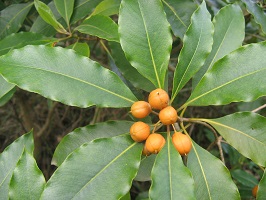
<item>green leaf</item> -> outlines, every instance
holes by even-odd
[[[54,27],[56,31],[58,31],[60,33],[67,33],[67,32],[62,25],[58,22],[51,9],[44,3],[38,0],[34,0],[34,4],[36,9],[43,20]]]
[[[101,15],[110,16],[116,14],[118,14],[121,1],[122,0],[103,0],[102,2],[97,5],[97,7],[96,7],[91,15],[97,15],[97,14]]]
[[[56,165],[57,166],[61,165],[68,155],[72,153],[72,152],[83,144],[91,141],[98,138],[107,138],[127,133],[129,133],[130,126],[134,123],[133,122],[125,121],[109,121],[107,122],[99,123],[94,125],[90,125],[80,128],[75,129],[74,131],[66,135],[61,141],[57,147],[54,153],[52,160],[52,164]]]
[[[123,0],[120,7],[119,22],[119,32],[121,45],[129,62],[145,77],[149,79],[157,88],[164,88],[165,78],[166,73],[170,56],[170,52],[172,43],[172,38],[169,29],[169,25],[166,19],[160,0]]]
[[[178,58],[178,63],[174,75],[174,81],[171,100],[172,102],[178,93],[191,78],[200,68],[204,63],[207,56],[211,51],[212,41],[213,26],[211,20],[211,16],[206,7],[205,1],[204,1],[193,14],[191,20],[191,24],[188,29],[184,37],[183,41],[184,45],[182,49]]]
[[[38,167],[36,162],[33,156],[24,149],[23,153],[14,170],[12,177],[10,181],[9,190],[9,199],[32,200],[39,199],[44,188],[46,182],[44,177],[41,171]]]
[[[7,82],[0,74],[0,106],[3,106],[13,95],[15,91],[15,85]]]
[[[96,36],[100,38],[106,39],[106,40],[119,42],[118,29],[118,27],[116,23],[109,17],[101,15],[94,15],[89,18],[83,21],[79,26],[74,29],[79,31],[79,32],[91,35]]]
[[[23,4],[13,4],[6,8],[0,12],[0,39],[1,39],[12,33],[13,33],[17,32],[20,28],[25,19],[33,4],[34,3],[25,3]]]
[[[27,32],[18,32],[20,33],[15,33],[10,35],[6,37],[2,40],[0,42],[0,55],[3,55],[7,53],[11,50],[23,47],[27,45],[41,45],[41,44],[53,46],[51,45],[58,40],[54,38],[48,38],[42,35],[37,33]]]
[[[123,51],[120,44],[115,42],[109,42],[109,45],[111,49],[112,57],[114,60],[117,66],[123,75],[134,87],[145,90],[146,91],[151,91],[151,90],[155,89],[153,84],[147,79],[140,74],[127,60]]]
[[[212,50],[205,62],[203,66],[195,76],[192,84],[196,86],[207,70],[211,68],[215,62],[224,56],[241,46],[245,36],[245,22],[243,14],[241,8],[236,4],[232,4],[222,8],[213,19],[214,29],[213,43]]]
[[[68,46],[67,49],[72,49],[74,50],[79,54],[83,56],[90,57],[90,49],[88,44],[87,43],[83,43],[77,42],[73,44]]]
[[[188,167],[191,171],[195,182],[195,189],[196,199],[205,199],[203,200],[211,199],[215,200],[222,199],[235,200],[239,199],[240,200],[240,196],[236,186],[231,178],[229,171],[220,160],[193,142],[193,148],[188,156]]]
[[[33,153],[33,146],[34,148],[33,140],[33,136],[32,132],[28,132],[30,133],[24,135],[17,139],[11,144],[7,147],[5,149],[0,155],[0,172],[1,170],[0,177],[0,199],[4,199],[2,200],[8,199],[9,187],[9,183],[13,172],[23,152],[24,148],[26,148],[28,152]]]
[[[134,180],[139,181],[150,181],[151,179],[151,171],[155,161],[155,159],[157,155],[153,154],[152,155],[145,157],[142,158],[138,172]]]
[[[192,0],[185,0],[187,1],[181,0],[162,0],[167,17],[168,20],[171,26],[173,32],[175,36],[181,38],[179,39],[183,40],[184,35],[188,28],[191,22],[190,20],[193,13],[197,8],[197,4]]]
[[[140,161],[143,145],[139,143],[134,142],[129,135],[119,136],[110,138],[98,139],[85,144],[76,150],[70,155],[66,159],[55,172],[47,183],[46,187],[42,195],[41,199],[45,200],[58,199],[56,200],[75,199],[81,200],[90,198],[95,200],[110,199],[118,199],[126,194],[130,189],[132,181],[136,174]]]
[[[243,185],[251,188],[255,186],[254,185],[258,184],[258,180],[254,177],[255,176],[243,170],[239,169],[234,169],[236,170],[231,171],[231,174],[232,176],[237,182],[242,184]]]
[[[45,97],[70,105],[82,107],[88,107],[94,105],[102,107],[127,107],[131,106],[133,102],[137,100],[133,94],[115,74],[109,70],[100,66],[99,64],[86,57],[81,56],[77,54],[72,50],[66,49],[60,47],[30,46],[15,50],[5,55],[0,58],[0,72],[8,81],[17,85],[25,90],[40,94]]]
[[[264,12],[264,9],[257,4],[257,1],[243,0],[242,0],[243,4],[244,2],[248,11],[249,12],[253,15],[255,20],[261,27],[263,32],[266,33],[266,16]]]
[[[259,183],[258,187],[257,198],[255,199],[259,200],[263,200],[265,198],[266,188],[266,177],[265,173],[266,175],[266,170],[264,170],[264,173]]]
[[[265,167],[266,165],[266,135],[264,134],[266,130],[265,123],[266,125],[266,118],[262,116],[255,113],[249,112],[239,112],[241,113],[236,113],[223,117],[216,119],[204,119],[202,120],[212,125],[223,137],[226,141],[242,154],[246,157],[250,158],[252,160],[256,163]]]
[[[216,62],[213,66],[204,76],[196,87],[192,93],[190,97],[183,107],[190,105],[191,106],[223,105],[233,102],[245,101],[246,102],[252,101],[266,94],[266,60],[264,59],[265,55],[266,47],[266,42],[262,43],[258,43],[254,44],[246,45],[229,54]]]
[[[191,173],[188,168],[184,166],[183,162],[181,157],[173,145],[170,137],[168,137],[167,142],[164,147],[159,153],[156,158],[152,172],[151,176],[152,178],[152,184],[149,192],[150,196],[150,199],[159,199],[157,200],[166,199],[195,199],[194,192],[194,184]]]
[[[73,12],[74,6],[74,1],[76,0],[54,0],[55,5],[57,9],[60,14],[64,19],[69,26],[69,22]]]

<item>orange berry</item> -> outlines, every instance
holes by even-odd
[[[186,134],[182,134],[181,132],[175,132],[172,137],[172,141],[174,146],[181,156],[182,155],[187,155],[190,151],[192,147],[192,143],[190,139]]]
[[[164,146],[166,141],[165,142],[165,138],[160,134],[155,133],[151,134],[150,134],[146,141],[145,145],[148,152],[155,154],[159,153],[159,152],[163,147]]]
[[[148,101],[152,108],[160,110],[168,106],[169,98],[169,96],[167,92],[162,89],[159,88],[154,90],[149,94]]]
[[[138,101],[134,103],[131,107],[131,112],[134,117],[139,118],[143,118],[149,115],[152,110],[151,111],[151,107],[149,103],[144,101]]]
[[[151,155],[151,154],[147,149],[146,144],[145,144],[142,151],[142,155],[147,156]]]
[[[174,123],[176,122],[178,118],[177,111],[171,106],[167,106],[166,108],[162,109],[159,113],[159,118],[161,122],[165,125],[169,125]]]
[[[150,129],[149,125],[143,122],[139,121],[140,122],[136,122],[131,126],[130,130],[130,134],[132,139],[137,142],[141,142],[147,139],[150,134]]]
[[[255,198],[257,196],[258,186],[259,185],[257,185],[253,187],[252,192],[252,194]]]

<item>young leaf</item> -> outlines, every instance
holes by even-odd
[[[42,35],[37,33],[27,32],[18,32],[20,33],[15,33],[10,35],[6,37],[2,40],[0,42],[0,55],[3,55],[7,53],[11,50],[23,47],[27,45],[42,45],[40,44],[48,45],[52,46],[53,43],[57,41],[59,41],[55,38],[48,38]]]
[[[181,0],[162,0],[167,17],[168,20],[171,26],[173,32],[175,36],[181,38],[179,39],[183,40],[184,35],[188,28],[190,24],[190,20],[193,13],[197,8],[197,4],[192,0],[185,0],[187,1]]]
[[[266,190],[266,170],[264,170],[264,172],[263,176],[260,181],[258,187],[257,198],[255,199],[259,200],[263,200],[265,198]]]
[[[117,137],[98,139],[85,144],[76,150],[71,154],[66,159],[55,172],[49,180],[41,197],[42,200],[47,200],[56,199],[58,200],[73,199],[81,200],[90,198],[91,199],[118,199],[126,194],[130,189],[132,181],[136,174],[140,162],[143,145],[139,143],[134,142],[129,135],[124,135]]]
[[[124,53],[122,49],[120,44],[115,42],[109,42],[109,45],[111,49],[112,58],[114,59],[116,65],[119,69],[123,75],[134,87],[142,89],[146,91],[150,91],[154,89],[155,89],[153,84],[147,79],[143,76],[130,64],[126,58]]]
[[[214,31],[212,51],[207,58],[203,66],[195,76],[193,79],[193,85],[196,86],[207,70],[211,68],[216,61],[241,46],[244,39],[245,33],[245,22],[243,14],[241,8],[236,4],[231,4],[224,7],[217,13],[213,20],[214,26]]]
[[[168,63],[170,55],[170,51],[172,42],[172,38],[169,29],[169,25],[166,19],[160,0],[149,0],[145,1],[141,0],[122,0],[120,8],[119,21],[119,32],[121,45],[129,62],[145,77],[149,79],[157,88],[164,88],[165,78],[166,72],[168,67]]]
[[[177,94],[183,87],[200,68],[204,63],[207,56],[211,51],[212,41],[213,25],[211,21],[211,16],[206,7],[205,0],[202,3],[194,13],[191,19],[191,24],[188,29],[184,37],[184,45],[180,53],[178,60],[179,60],[174,74],[174,81],[172,93],[171,101],[173,101]]]
[[[0,58],[0,72],[8,81],[17,85],[23,89],[40,94],[55,101],[59,101],[68,105],[83,107],[88,107],[94,105],[102,107],[127,107],[131,106],[133,102],[137,100],[136,98],[124,83],[112,72],[86,57],[81,56],[77,54],[72,50],[66,49],[59,47],[54,48],[43,46],[28,46],[15,50],[5,55]]]
[[[60,14],[64,19],[69,26],[69,23],[71,16],[73,12],[74,6],[74,1],[76,0],[54,0],[55,5],[57,9]]]
[[[97,7],[96,7],[91,15],[101,15],[110,16],[116,14],[118,14],[121,1],[122,0],[103,0],[102,2],[97,5]]]
[[[191,171],[195,182],[195,189],[196,199],[200,199],[209,200],[221,199],[240,200],[240,196],[238,190],[236,186],[231,178],[229,171],[220,160],[199,146],[193,141],[193,148],[188,156],[188,167]]]
[[[94,15],[89,18],[83,21],[79,26],[74,29],[79,31],[79,32],[95,36],[105,39],[109,41],[114,41],[119,42],[118,29],[118,27],[116,23],[109,17],[101,15]]]
[[[266,95],[266,60],[264,59],[265,55],[266,47],[266,43],[259,43],[246,45],[229,54],[216,62],[213,66],[204,76],[194,90],[186,103],[182,107],[189,106],[187,105],[196,106],[219,105],[225,105],[234,102],[244,101],[247,102],[255,100],[261,96]]]
[[[170,137],[168,137],[167,142],[164,147],[157,156],[153,167],[151,176],[152,178],[152,184],[149,192],[150,194],[150,198],[159,200],[164,199],[195,199],[194,192],[194,183],[190,172],[188,168],[184,166],[183,162],[181,157],[173,145]]]
[[[0,155],[0,199],[8,199],[9,188],[9,184],[13,171],[15,168],[23,152],[24,148],[29,152],[32,154],[34,145],[33,142],[33,136],[32,132],[29,132],[29,133],[22,136],[16,140],[11,144],[7,147],[5,149]]]
[[[13,4],[6,8],[0,12],[0,39],[1,39],[12,33],[13,33],[17,32],[20,28],[27,15],[31,8],[33,4],[34,3],[26,3],[22,4]]]
[[[60,32],[61,33],[67,33],[67,32],[64,28],[57,20],[50,8],[44,3],[38,0],[34,0],[34,4],[39,14],[45,22],[46,22],[54,27],[56,31]]]
[[[266,129],[265,125],[266,123],[266,118],[262,116],[255,113],[249,112],[242,112],[240,113],[236,113],[223,117],[216,119],[205,119],[201,120],[210,124],[222,135],[225,140],[242,154],[246,157],[250,158],[252,160],[256,163],[262,166],[266,167],[266,137],[265,133]]]
[[[56,165],[57,166],[61,165],[68,155],[72,153],[72,152],[83,144],[99,138],[107,138],[127,133],[129,133],[130,126],[134,123],[133,122],[125,121],[110,121],[106,122],[100,123],[94,125],[90,125],[80,128],[75,129],[74,131],[66,135],[61,141],[57,147],[54,153],[52,160],[52,164]]]
[[[7,82],[6,81],[0,74],[0,106],[3,106],[13,95],[15,91],[15,85]]]
[[[41,171],[38,167],[36,162],[33,156],[24,149],[23,153],[14,170],[13,173],[9,186],[9,199],[32,200],[39,199],[44,188],[46,182],[44,177]]]
[[[249,12],[253,15],[255,20],[261,27],[263,32],[266,33],[266,16],[264,12],[264,9],[258,5],[256,1],[244,0],[241,1],[244,2],[248,11]]]
[[[67,49],[72,49],[78,53],[79,54],[83,56],[90,57],[90,49],[88,44],[87,43],[83,43],[77,42],[71,45],[67,46]]]

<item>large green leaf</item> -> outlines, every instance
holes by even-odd
[[[0,42],[0,55],[3,55],[7,53],[11,50],[23,47],[27,45],[39,45],[43,44],[47,45],[51,45],[55,42],[59,40],[55,38],[48,38],[42,35],[37,33],[27,32],[20,32],[18,33],[14,33],[6,37],[2,40]]]
[[[1,39],[10,34],[18,31],[23,23],[23,22],[25,19],[33,4],[34,3],[25,3],[23,4],[13,4],[6,8],[0,12],[0,39]]]
[[[243,185],[251,188],[255,185],[258,184],[258,180],[254,177],[254,175],[244,170],[240,169],[235,169],[231,171],[231,174],[234,179],[235,180],[239,183]]]
[[[150,181],[151,179],[151,172],[157,155],[155,154],[151,154],[153,155],[146,156],[142,158],[138,172],[134,180],[139,181]]]
[[[195,199],[194,190],[194,184],[191,173],[188,168],[184,166],[183,162],[181,157],[173,145],[170,137],[168,137],[167,142],[164,147],[159,153],[156,158],[152,172],[151,176],[152,178],[152,184],[149,192],[150,194],[150,198],[155,200],[156,199],[160,200],[163,199],[171,200],[174,199],[183,199],[181,200],[190,199]]]
[[[257,200],[261,200],[265,199],[266,189],[266,170],[264,170],[264,172],[263,176],[260,181],[259,183],[257,195]]]
[[[257,4],[257,1],[246,0],[242,0],[240,1],[244,2],[248,11],[249,12],[253,15],[255,20],[261,27],[263,32],[266,33],[266,16],[264,12],[264,9]]]
[[[15,85],[10,83],[6,82],[0,74],[0,106],[3,106],[13,95],[15,91]]]
[[[265,167],[266,165],[266,137],[265,133],[266,129],[266,118],[262,116],[255,113],[249,112],[239,112],[241,113],[236,113],[223,117],[216,119],[205,119],[201,120],[210,124],[223,136],[225,140],[242,154],[247,157],[251,159],[256,163]]]
[[[188,167],[191,171],[195,182],[195,187],[196,199],[201,199],[208,200],[206,199],[212,200],[211,199],[215,200],[222,199],[235,200],[239,199],[240,200],[240,196],[238,190],[236,186],[231,178],[229,171],[220,160],[193,142],[193,148],[188,156]]]
[[[191,22],[190,20],[193,13],[197,8],[197,4],[192,0],[185,0],[187,1],[181,0],[162,0],[167,17],[168,20],[171,25],[172,30],[175,36],[179,37],[179,38],[183,39],[184,35],[188,28]]]
[[[153,84],[147,79],[140,74],[128,61],[126,58],[124,53],[121,47],[121,45],[115,42],[109,42],[109,45],[111,49],[112,58],[114,59],[116,65],[119,69],[123,75],[134,87],[142,89],[148,91],[155,89]]]
[[[103,0],[102,2],[97,5],[97,7],[96,7],[91,15],[95,15],[98,14],[108,16],[116,14],[118,14],[121,1],[122,0]]]
[[[107,138],[127,133],[129,133],[130,126],[134,123],[133,122],[125,121],[110,121],[106,122],[100,123],[94,125],[90,125],[80,128],[75,129],[74,131],[66,135],[59,144],[56,149],[53,156],[52,163],[53,164],[57,166],[61,165],[68,155],[83,144],[91,141],[98,138]]]
[[[69,49],[73,49],[77,53],[84,56],[89,57],[90,57],[90,49],[88,44],[84,42],[84,43],[77,42],[75,43],[66,47]]]
[[[266,95],[266,60],[264,59],[265,55],[266,47],[266,42],[262,43],[259,43],[247,45],[240,48],[224,57],[216,62],[211,69],[207,71],[207,72],[196,87],[192,93],[190,97],[183,107],[190,105],[198,106],[217,105],[224,105],[233,102],[245,101],[246,102],[255,100],[261,96]]]
[[[183,87],[200,68],[203,64],[208,54],[210,53],[213,40],[212,41],[213,25],[211,21],[211,16],[206,7],[205,1],[204,1],[193,14],[191,18],[191,24],[188,29],[184,37],[183,45],[184,45],[182,49],[178,58],[178,63],[174,75],[174,81],[172,93],[171,101],[173,101],[177,94]]]
[[[54,0],[55,5],[57,9],[60,14],[64,19],[69,26],[69,21],[72,15],[74,7],[74,1],[76,0]]]
[[[231,4],[224,7],[217,13],[213,20],[214,26],[214,31],[212,51],[207,58],[203,66],[196,75],[193,80],[193,85],[197,86],[197,84],[206,72],[207,70],[211,68],[216,61],[232,51],[240,47],[244,39],[245,33],[245,22],[243,14],[241,8],[236,4]]]
[[[41,171],[38,167],[36,162],[33,156],[24,149],[23,153],[14,170],[12,177],[10,181],[9,190],[9,198],[10,200],[14,199],[27,200],[35,200],[40,198],[41,194],[42,193],[46,182],[44,177]]]
[[[56,200],[75,199],[80,200],[89,198],[94,200],[113,199],[118,199],[126,194],[130,189],[132,181],[136,174],[140,162],[143,145],[139,143],[134,142],[129,135],[120,136],[109,138],[97,139],[80,147],[71,154],[66,159],[55,172],[48,182],[42,195],[41,199],[45,200],[58,199]]]
[[[55,30],[61,33],[67,33],[67,32],[61,24],[57,20],[49,6],[42,2],[38,0],[34,0],[34,3],[35,7],[39,14],[45,22],[51,25],[55,28]]]
[[[127,58],[133,67],[135,67],[143,76],[148,78],[156,87],[164,88],[165,77],[168,66],[172,41],[172,38],[169,30],[169,26],[160,0],[123,0],[121,3],[119,17],[119,32],[121,45]]]
[[[133,94],[115,74],[107,69],[102,67],[97,63],[86,57],[81,56],[77,54],[72,50],[59,47],[33,46],[30,45],[23,48],[15,50],[5,55],[0,58],[0,72],[8,81],[17,85],[23,89],[40,94],[55,101],[59,101],[68,105],[83,107],[95,105],[102,107],[127,107],[131,106],[133,102],[137,100]]]
[[[0,155],[0,199],[2,200],[6,200],[8,199],[9,187],[9,183],[12,176],[12,174],[23,152],[24,148],[29,152],[32,154],[34,145],[33,144],[33,136],[32,132],[29,133],[22,136],[16,140],[6,148],[5,149]]]
[[[94,15],[89,18],[83,21],[79,26],[74,29],[79,31],[79,32],[95,36],[105,39],[109,41],[114,41],[119,42],[118,30],[118,26],[117,25],[110,17],[102,15]]]

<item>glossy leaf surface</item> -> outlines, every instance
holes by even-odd
[[[98,138],[107,138],[127,133],[129,133],[130,126],[134,123],[133,122],[125,121],[109,121],[107,122],[99,123],[94,125],[90,125],[80,128],[75,129],[74,131],[66,135],[61,141],[57,147],[55,151],[53,156],[52,163],[53,164],[57,166],[61,165],[68,155],[83,144],[91,141]]]
[[[39,14],[45,22],[51,25],[55,28],[55,30],[61,33],[65,33],[67,32],[62,25],[58,22],[51,9],[44,3],[38,0],[34,0],[34,3],[35,7]]]
[[[99,14],[100,15],[110,16],[116,14],[118,14],[121,1],[122,0],[103,0],[102,2],[97,5],[92,14],[93,15]]]
[[[255,20],[261,27],[263,32],[266,33],[266,16],[264,12],[264,9],[257,4],[257,1],[243,0],[241,1],[244,2],[248,11],[253,15]]]
[[[174,75],[174,81],[171,100],[173,101],[177,94],[199,69],[203,65],[205,60],[207,56],[211,51],[212,41],[213,25],[211,21],[211,16],[206,7],[205,1],[204,1],[195,12],[192,16],[191,20],[191,24],[188,29],[184,37],[183,42],[183,47],[180,53],[178,59],[178,63]]]
[[[121,3],[119,17],[119,32],[121,45],[129,62],[145,77],[149,79],[157,88],[164,88],[165,77],[169,59],[172,42],[172,38],[169,30],[169,26],[162,7],[161,1],[157,0],[149,0],[145,1],[141,0],[123,0]]]
[[[110,18],[106,16],[102,15],[94,15],[89,18],[85,20],[75,29],[79,31],[79,32],[91,35],[96,36],[100,38],[106,39],[106,40],[119,42],[118,29],[118,27],[116,23]]]
[[[129,107],[137,99],[118,77],[112,72],[86,57],[81,56],[77,54],[72,50],[66,49],[59,47],[54,48],[43,46],[26,46],[26,47],[16,50],[0,58],[0,73],[9,81],[17,85],[23,89],[40,94],[45,97],[70,105],[82,107],[88,107],[93,105],[97,105],[101,107]]]
[[[236,4],[232,4],[222,8],[213,19],[214,28],[213,43],[212,49],[203,66],[196,75],[192,82],[195,87],[207,70],[211,68],[215,62],[232,51],[240,47],[241,47],[245,34],[245,22],[243,14],[241,8]]]
[[[23,23],[28,13],[33,5],[33,3],[25,3],[23,4],[15,4],[11,5],[0,12],[0,39],[1,39],[12,33],[14,33],[18,31]]]
[[[150,198],[155,200],[166,199],[195,199],[194,192],[194,182],[191,173],[188,168],[184,166],[183,161],[181,157],[173,145],[171,138],[168,138],[166,143],[164,147],[159,153],[156,158],[153,169],[151,174],[152,180],[152,184],[149,192]]]
[[[229,171],[219,159],[215,157],[207,151],[193,142],[193,148],[188,156],[188,167],[192,173],[195,184],[195,189],[196,199],[203,199],[207,200],[216,199],[221,199],[240,200],[240,196],[236,186],[231,178]]]
[[[266,75],[266,60],[264,59],[265,55],[266,47],[266,42],[246,45],[229,54],[216,62],[210,70],[206,73],[192,93],[190,97],[186,103],[183,107],[189,105],[197,106],[218,105],[225,105],[234,102],[244,101],[247,102],[252,101],[262,96],[266,95],[266,79],[264,78]]]
[[[162,0],[167,17],[168,20],[171,25],[172,30],[175,36],[179,37],[182,41],[184,36],[184,35],[188,28],[191,22],[191,17],[193,13],[197,8],[197,4],[192,0],[185,0],[187,1],[181,0]]]
[[[242,154],[246,157],[250,158],[252,160],[256,163],[262,166],[266,166],[266,137],[265,133],[266,129],[265,125],[266,123],[266,118],[260,115],[250,112],[244,112],[240,113],[236,113],[223,117],[216,119],[204,119],[204,121],[210,124],[222,135],[225,140]]]
[[[24,147],[29,152],[32,154],[34,145],[33,144],[33,137],[32,132],[29,133],[24,135],[19,138],[7,147],[5,149],[0,155],[0,199],[4,199],[2,200],[8,199],[9,187],[9,183],[12,176],[12,174],[24,150]]]
[[[67,24],[69,24],[70,19],[72,15],[74,7],[74,4],[75,0],[54,0],[55,5],[58,11],[62,17],[63,17]]]
[[[116,65],[119,69],[123,75],[134,87],[142,89],[146,91],[150,91],[154,89],[155,89],[153,84],[147,79],[143,76],[130,64],[126,58],[124,53],[121,47],[121,45],[115,42],[109,42],[109,45],[111,49],[112,58],[114,59]]]
[[[118,199],[126,194],[129,190],[131,186],[131,183],[137,172],[141,157],[142,145],[133,141],[129,135],[119,136],[110,138],[98,139],[85,144],[72,153],[60,166],[47,183],[41,199],[46,200],[55,199],[59,200],[72,199],[80,200],[89,198],[97,200],[108,199]]]
[[[34,200],[39,199],[41,194],[43,191],[46,182],[44,177],[41,171],[38,167],[36,162],[33,156],[24,149],[23,153],[14,170],[12,177],[10,181],[9,190],[9,198],[10,200],[14,199],[27,200]]]
[[[0,106],[2,106],[12,97],[14,92],[15,92],[15,85],[7,82],[6,81],[1,75],[0,77]]]

